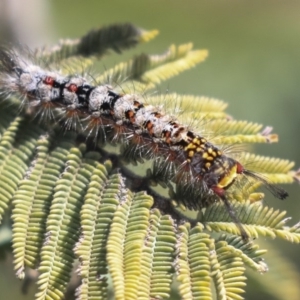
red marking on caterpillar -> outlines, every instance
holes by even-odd
[[[226,197],[226,191],[236,180],[238,176],[249,176],[262,182],[276,197],[283,199],[287,197],[287,192],[269,183],[264,179],[248,170],[238,161],[226,155],[217,147],[198,134],[179,122],[175,117],[165,114],[160,108],[142,103],[142,97],[135,94],[119,94],[109,85],[92,86],[85,78],[77,76],[64,76],[57,72],[48,71],[27,61],[16,53],[0,48],[0,87],[3,92],[25,95],[30,107],[38,108],[63,109],[66,124],[72,123],[75,116],[81,123],[88,136],[93,130],[96,135],[102,130],[105,135],[105,129],[109,128],[113,133],[112,139],[130,146],[128,151],[132,151],[142,158],[160,158],[162,163],[161,168],[165,175],[165,181],[173,180],[181,192],[184,204],[191,209],[198,209],[209,204],[206,199],[214,196],[222,200],[234,221],[238,221]],[[176,169],[172,174],[167,174],[170,169]],[[241,229],[242,235],[246,236],[245,232]]]
[[[43,80],[43,84],[44,83],[47,85],[53,86],[55,81],[53,80],[55,79],[49,76],[48,76]]]
[[[67,87],[68,91],[75,93],[76,93],[78,89],[77,85],[73,84],[71,84]]]
[[[244,172],[244,168],[238,161],[237,163],[237,174],[241,174]]]

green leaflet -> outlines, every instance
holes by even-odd
[[[260,249],[259,250],[259,246],[251,242],[245,243],[240,237],[227,235],[221,235],[217,241],[226,241],[227,245],[228,252],[232,253],[237,256],[241,257],[245,265],[261,273],[264,273],[268,271],[268,268],[266,264],[263,260],[261,256],[265,254],[268,250]]]
[[[82,283],[77,292],[79,299],[107,299],[107,281],[108,271],[106,259],[106,245],[109,231],[113,216],[120,201],[120,192],[124,184],[120,175],[116,174],[109,176],[109,172],[111,166],[108,161],[106,165],[98,165],[93,172],[89,186],[84,201],[81,212],[81,236],[74,250],[76,255],[80,260],[79,273],[82,279]]]
[[[179,74],[184,71],[193,67],[197,64],[205,60],[208,54],[207,50],[192,50],[193,44],[185,44],[177,47],[173,45],[164,53],[161,55],[152,55],[142,54],[127,62],[118,64],[117,66],[105,72],[96,78],[96,82],[101,83],[105,83],[109,82],[113,85],[117,84],[116,89],[123,93],[143,93],[148,90],[153,88],[161,82]]]
[[[240,294],[244,293],[243,287],[246,285],[245,280],[246,279],[243,275],[245,271],[245,269],[241,258],[228,250],[228,246],[226,242],[219,241],[213,246],[211,243],[211,251],[214,263],[212,265],[212,275],[216,290],[217,299],[244,299]]]
[[[41,134],[41,130],[20,117],[11,118],[11,122],[6,129],[3,134],[0,141],[0,222],[4,213],[8,207],[9,202],[12,198],[17,188],[20,181],[24,176],[34,155],[34,151],[38,138],[39,134]],[[20,131],[20,127],[24,127],[24,130]]]
[[[53,150],[49,149],[53,144],[48,136],[42,136],[37,143],[37,152],[30,168],[27,173],[26,177],[20,182],[19,187],[14,196],[13,201],[14,208],[13,211],[14,224],[13,229],[15,268],[19,277],[24,277],[23,272],[25,265],[35,269],[39,260],[39,255],[44,238],[46,227],[46,221],[48,216],[54,189],[58,179],[62,171],[74,138],[66,136],[57,144]]]
[[[142,192],[133,195],[128,191],[124,190],[121,201],[113,218],[111,227],[107,243],[107,260],[113,283],[115,295],[115,299],[137,299],[139,286],[139,281],[141,273],[142,247],[146,236],[149,216],[149,210],[153,203],[151,197]]]
[[[211,277],[210,264],[211,264],[210,257],[210,251],[209,246],[211,242],[209,235],[202,232],[203,226],[198,225],[191,230],[190,226],[187,222],[185,225],[179,226],[177,240],[177,257],[175,261],[175,268],[179,285],[179,291],[182,299],[212,299]]]
[[[39,274],[38,283],[39,291],[36,295],[36,299],[49,299],[47,298],[60,299],[63,297],[65,289],[70,278],[70,274],[74,258],[73,248],[79,237],[80,219],[80,211],[90,178],[95,168],[95,160],[82,159],[82,154],[78,148],[72,148],[67,156],[67,160],[64,172],[56,184],[46,226],[46,238],[41,250],[41,263],[39,267]]]
[[[175,227],[174,222],[168,215],[162,216],[158,209],[151,211],[147,232],[142,249],[141,274],[140,274],[138,294],[138,299],[147,299],[152,298],[169,299],[170,295],[173,269],[174,253],[176,240],[175,233]]]
[[[254,203],[246,202],[242,203],[236,202],[233,205],[238,217],[250,237],[257,238],[260,236],[267,236],[272,238],[279,237],[286,240],[300,243],[300,235],[298,232],[298,228],[294,231],[285,227],[290,218],[284,218],[286,212],[277,210],[263,206],[259,203]],[[219,203],[212,205],[205,210],[205,212],[200,219],[205,225],[208,230],[218,231],[225,231],[232,234],[238,234],[239,230],[237,226],[231,220],[223,204]]]
[[[188,121],[187,118],[192,116],[194,120],[201,120],[206,119],[210,120],[217,119],[228,119],[229,117],[225,111],[227,105],[224,101],[212,98],[201,96],[186,95],[182,95],[174,93],[168,93],[168,94],[156,96],[150,96],[146,97],[146,101],[151,104],[158,106],[164,103],[164,108],[168,114],[172,114],[176,113],[180,121],[184,123]],[[195,123],[196,127],[197,125],[196,121]],[[195,125],[192,122],[191,125]]]
[[[89,56],[96,55],[100,57],[107,53],[111,49],[117,52],[133,47],[140,42],[146,42],[152,39],[158,34],[158,30],[146,31],[141,29],[129,23],[125,23],[123,24],[116,24],[89,31],[86,35],[80,38],[72,40],[68,39],[60,41],[58,45],[54,46],[50,49],[41,49],[37,52],[37,56],[41,58],[48,63],[57,62],[73,56]]]

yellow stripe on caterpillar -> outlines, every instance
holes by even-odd
[[[232,184],[237,176],[237,164],[235,164],[229,171],[219,182],[217,185],[218,188],[225,188]]]

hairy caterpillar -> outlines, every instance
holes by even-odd
[[[56,117],[55,111],[59,110],[63,117],[63,121],[68,128],[78,123],[86,135],[103,135],[110,141],[116,141],[127,145],[129,150],[135,152],[142,158],[157,158],[161,160],[162,166],[166,168],[165,179],[174,181],[184,197],[183,203],[189,208],[196,209],[204,207],[217,198],[223,201],[232,219],[239,225],[239,222],[233,211],[226,195],[227,189],[234,184],[237,178],[242,176],[255,178],[266,186],[279,199],[287,198],[287,192],[269,183],[263,178],[245,168],[239,161],[226,155],[223,151],[206,139],[181,123],[174,117],[164,113],[161,108],[143,103],[143,98],[137,94],[121,94],[108,85],[92,85],[86,78],[79,76],[64,76],[58,72],[46,70],[34,64],[15,51],[2,48],[0,52],[0,89],[3,94],[17,94],[32,111]],[[241,235],[246,239],[247,235],[240,225]]]

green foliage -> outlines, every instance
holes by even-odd
[[[158,34],[158,30],[149,31],[145,31],[129,23],[117,24],[92,30],[82,37],[77,39],[71,40],[69,39],[60,41],[58,45],[56,45],[50,49],[40,49],[36,51],[37,56],[49,63],[56,62],[74,56],[82,56],[87,57],[95,55],[99,58],[105,54],[111,49],[119,53],[123,50],[133,47],[140,42],[146,42],[152,39]]]
[[[209,235],[203,232],[203,226],[199,225],[190,230],[190,224],[186,222],[186,224],[179,226],[177,239],[178,241],[176,247],[178,252],[175,264],[177,279],[180,284],[179,287],[179,291],[182,299],[212,299],[211,280],[212,275],[211,271],[213,260],[211,259],[210,248],[212,241]]]
[[[153,191],[152,184],[161,183],[170,188],[166,173],[161,173],[153,168],[142,178],[130,173],[122,162],[116,167],[100,143],[92,148],[75,132],[63,132],[53,124],[41,124],[39,120],[31,118],[26,112],[18,114],[19,108],[18,100],[11,98],[7,100],[0,98],[0,222],[12,204],[14,266],[18,277],[24,279],[27,268],[38,269],[36,299],[63,299],[75,264],[81,281],[76,293],[78,299],[107,299],[110,291],[109,278],[112,280],[114,299],[169,299],[172,281],[176,278],[178,285],[178,292],[182,299],[223,299],[241,299],[246,282],[245,265],[262,274],[268,270],[261,257],[267,251],[259,248],[252,238],[266,237],[279,238],[296,243],[300,242],[300,224],[288,227],[286,213],[262,205],[263,194],[256,191],[260,184],[254,181],[240,182],[229,190],[231,202],[243,227],[251,239],[247,243],[241,239],[239,227],[233,221],[222,203],[214,203],[198,212],[196,219],[188,217],[179,199],[165,198]],[[163,98],[167,111],[177,115],[179,120],[188,123],[220,145],[242,143],[264,143],[277,141],[277,137],[257,124],[232,120],[225,112],[226,105],[223,101],[201,97],[170,94],[165,96],[145,97],[148,103],[159,106]],[[122,80],[119,86],[123,91],[128,91],[133,85],[136,93],[147,90],[204,60],[207,55],[207,50],[192,50],[191,43],[177,47],[173,46],[163,55],[140,55],[109,70],[95,80],[99,82]],[[70,65],[70,61],[81,62],[81,66],[87,67],[110,49],[118,52],[133,46],[138,42],[147,41],[156,35],[157,31],[147,32],[128,24],[123,24],[92,31],[82,38],[74,41],[63,41],[50,51],[36,51],[46,63],[60,63],[64,71],[78,72],[78,64]],[[272,183],[291,183],[299,175],[291,170],[294,164],[288,161],[255,156],[242,151],[238,156],[243,164],[252,163],[252,169],[263,173]],[[142,191],[137,191],[128,183],[134,178],[143,181],[142,190],[152,191],[153,197]],[[117,161],[139,161],[132,150],[129,159],[124,152],[116,151]],[[189,121],[201,119],[204,124]]]
[[[105,277],[107,273],[106,252],[106,245],[110,226],[120,200],[121,194],[121,190],[123,187],[123,180],[120,174],[109,174],[111,167],[109,160],[105,165],[98,164],[93,173],[91,179],[84,201],[81,211],[81,236],[74,250],[76,255],[80,260],[79,273],[82,279],[82,283],[78,291],[78,295],[83,299],[90,299],[94,297],[98,299],[107,299],[107,278]]]
[[[141,93],[153,88],[161,82],[170,78],[194,66],[198,63],[203,61],[207,56],[207,50],[192,50],[193,45],[190,43],[178,46],[172,45],[166,52],[161,55],[152,55],[142,54],[132,59],[126,63],[121,63],[96,78],[96,82],[109,82],[113,84],[117,82],[119,86],[117,88],[124,92],[130,92],[132,91]]]

